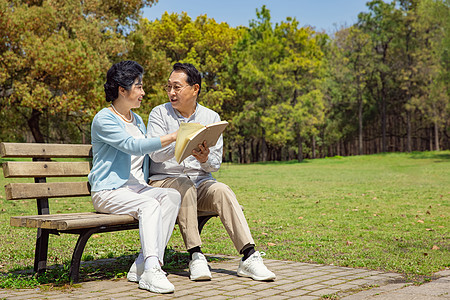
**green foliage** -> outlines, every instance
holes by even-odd
[[[368,146],[364,141],[370,140],[381,144],[381,151],[388,151],[389,146],[400,151],[412,151],[414,138],[424,138],[420,131],[424,128],[433,128],[433,137],[426,135],[428,140],[434,139],[434,148],[431,144],[428,149],[440,150],[440,144],[448,145],[448,127],[449,99],[444,77],[449,74],[440,62],[443,54],[440,50],[448,33],[448,16],[450,8],[445,1],[423,0],[392,1],[388,3],[384,1],[376,0],[367,3],[368,12],[360,13],[358,23],[348,28],[343,28],[336,33],[328,46],[327,55],[327,79],[323,88],[327,101],[327,111],[324,135],[327,144],[333,143],[338,145],[344,140],[354,140],[358,136],[358,154],[369,153],[374,149],[363,149]],[[392,145],[392,141],[388,141],[388,136],[395,136],[401,143]],[[374,127],[376,131],[375,137],[373,131]]]
[[[292,106],[285,103],[280,104],[272,106],[264,113],[266,114],[261,117],[262,124],[260,125],[265,128],[265,132],[267,137],[266,140],[271,144],[276,146],[281,147],[295,140],[295,128],[293,128],[291,121],[289,117],[292,116],[294,108]]]
[[[412,97],[409,108],[420,110],[426,119],[430,122],[434,123],[440,129],[446,126],[450,110],[450,92],[448,88],[450,81],[449,71],[450,61],[448,55],[448,49],[450,38],[450,9],[449,5],[442,1],[422,1],[417,4],[416,12],[415,10],[411,22],[414,27],[415,32],[420,33],[416,39],[416,48],[412,55],[414,56],[415,62],[410,71],[413,83],[422,83],[415,85],[415,93]]]
[[[203,14],[193,21],[186,13],[178,14],[174,13],[170,14],[164,13],[160,20],[150,21],[142,19],[137,28],[130,36],[134,44],[133,48],[128,57],[136,60],[144,66],[146,73],[144,80],[147,93],[146,100],[139,111],[145,119],[153,107],[167,101],[167,95],[162,88],[166,82],[170,72],[172,64],[176,62],[193,63],[203,75],[203,82],[199,102],[220,113],[223,119],[228,119],[228,112],[222,108],[233,98],[234,91],[223,87],[219,74],[224,71],[224,63],[238,37],[238,30],[230,27],[227,23],[219,23]]]
[[[367,106],[373,105],[370,100],[369,94],[368,83],[373,69],[372,48],[370,36],[356,27],[349,27],[336,32],[335,36],[330,46],[327,68],[329,72],[330,80],[325,82],[323,91],[329,95],[326,105],[328,113],[327,117],[328,121],[325,127],[325,133],[329,141],[337,142],[342,136],[351,135],[358,129],[359,138],[362,140],[362,136],[364,119],[369,117],[366,111]],[[359,154],[362,154],[362,145],[360,145],[360,150]]]
[[[111,65],[110,60],[126,50],[122,31],[131,21],[139,16],[141,7],[150,4],[154,1],[138,1],[132,0],[91,2],[87,3],[74,1],[8,1],[0,0],[0,9],[2,16],[0,23],[1,38],[0,53],[0,92],[1,108],[10,110],[8,120],[23,118],[22,124],[27,124],[37,142],[52,140],[51,136],[44,136],[41,121],[52,117],[63,118],[80,128],[85,124],[89,124],[94,114],[101,107],[103,98],[102,82],[106,71]]]
[[[0,288],[5,289],[18,289],[29,288],[33,288],[39,285],[39,281],[34,277],[29,276],[19,275],[8,274],[8,275],[2,277],[1,281],[0,282]]]
[[[185,13],[165,13],[155,22],[140,18],[140,8],[153,4],[155,0],[87,1],[0,1],[0,31],[5,34],[0,37],[0,139],[12,141],[71,142],[89,142],[91,119],[104,105],[103,84],[106,71],[114,62],[126,59],[137,60],[145,69],[144,81],[146,96],[138,113],[146,120],[153,107],[167,101],[167,95],[162,89],[175,61],[191,62],[202,72],[203,82],[199,102],[216,111],[230,124],[225,135],[225,160],[242,162],[297,159],[338,154],[343,155],[393,151],[449,148],[450,82],[450,8],[448,0],[374,0],[367,3],[367,12],[359,14],[357,23],[347,28],[342,28],[330,36],[302,25],[293,17],[275,24],[271,20],[270,11],[264,6],[256,10],[256,16],[248,25],[235,28],[202,15],[193,20]]]
[[[321,83],[322,61],[323,55],[319,46],[319,35],[309,28],[299,28],[299,23],[294,19],[288,18],[279,24],[273,25],[270,20],[270,13],[264,5],[261,10],[257,10],[257,19],[250,22],[250,26],[236,45],[232,55],[228,62],[227,86],[236,90],[236,94],[239,100],[235,107],[234,122],[239,136],[251,136],[251,143],[267,142],[268,146],[277,151],[297,145],[299,136],[306,137],[316,134],[323,120],[323,100],[318,90]],[[240,139],[238,135],[235,139],[236,144],[250,142]]]

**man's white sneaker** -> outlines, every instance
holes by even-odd
[[[174,286],[167,278],[164,271],[160,267],[155,265],[149,270],[144,271],[139,281],[139,288],[148,290],[155,293],[171,293],[175,290]]]
[[[139,281],[141,277],[144,272],[144,263],[138,264],[135,261],[130,268],[127,275],[127,279],[132,282],[139,282]]]
[[[272,272],[264,265],[262,257],[266,253],[257,251],[244,261],[241,259],[238,267],[237,274],[239,276],[253,278],[251,279],[262,281],[275,280],[276,278],[275,274]]]
[[[207,280],[211,280],[212,276],[208,266],[207,261],[205,257],[202,253],[198,252],[194,252],[192,256],[192,260],[189,262],[190,278],[190,279],[194,281]]]

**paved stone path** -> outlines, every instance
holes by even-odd
[[[448,269],[434,274],[439,277],[438,279],[421,285],[416,286],[411,284],[406,284],[394,283],[363,291],[340,299],[344,300],[390,300],[394,299],[409,300],[439,300],[450,299],[450,269]]]
[[[450,299],[450,270],[443,271],[439,280],[420,286],[408,286],[400,274],[342,267],[265,259],[265,263],[277,276],[277,280],[273,282],[260,282],[247,278],[237,277],[236,271],[240,257],[214,256],[226,259],[216,262],[209,262],[213,277],[212,281],[196,282],[190,281],[187,270],[174,274],[170,274],[168,278],[175,286],[175,293],[165,295],[155,294],[138,288],[138,284],[128,282],[124,279],[84,282],[70,290],[56,291],[42,291],[38,289],[0,290],[0,299],[115,299],[119,300],[157,298],[164,299],[229,299],[233,298],[244,299],[345,299],[349,300],[370,299],[376,300],[395,299],[407,300],[412,299]]]

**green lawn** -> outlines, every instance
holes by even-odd
[[[288,260],[399,272],[414,280],[421,280],[450,265],[449,223],[450,209],[450,151],[403,154],[399,153],[307,160],[302,163],[292,162],[261,163],[245,165],[223,164],[221,170],[215,174],[216,178],[232,187],[242,205],[258,249],[267,253],[266,258]],[[34,253],[35,230],[9,227],[9,217],[15,215],[35,214],[35,201],[5,201],[3,188],[0,195],[0,272],[12,276],[10,272],[32,268]],[[101,271],[85,268],[82,276],[123,276],[132,260],[132,255],[139,251],[139,237],[137,231],[96,234],[89,241],[84,254],[85,261],[113,257],[123,257],[123,262],[111,270]],[[204,253],[238,255],[218,218],[208,222],[202,234]],[[50,236],[49,265],[68,263],[76,240],[75,236],[63,235],[59,237]],[[93,210],[89,198],[52,200],[51,212],[72,212]],[[183,243],[177,227],[169,244],[169,249],[174,250],[166,258],[178,260],[168,266],[185,268],[186,261]],[[12,286],[4,283],[5,279],[0,278],[0,286]],[[1,176],[0,181],[3,186],[7,181]]]

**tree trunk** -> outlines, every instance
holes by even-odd
[[[407,114],[407,152],[412,152],[412,143],[411,120],[411,112],[408,111]]]
[[[429,133],[429,139],[428,137],[429,143],[429,151],[433,151],[433,127],[430,127],[428,131]]]
[[[240,152],[239,150],[240,154],[240,155],[239,159],[240,163],[244,164],[245,162],[245,142],[241,142],[243,143],[239,146]]]
[[[435,145],[435,149],[436,151],[440,151],[439,138],[439,131],[438,120],[437,116],[436,109],[435,105],[433,105],[434,115],[435,119],[434,124],[434,133]]]
[[[248,164],[248,163],[252,162],[250,161],[251,157],[251,143],[247,141],[244,141],[245,149],[244,163]]]
[[[40,129],[39,122],[40,124],[40,118],[42,114],[40,111],[33,109],[30,117],[28,120],[28,125],[31,131],[33,136],[36,143],[43,143],[45,142],[44,137],[41,132]]]
[[[383,94],[383,98],[381,100],[381,120],[382,138],[382,152],[387,152],[386,141],[386,100]]]
[[[257,139],[252,139],[249,141],[250,155],[249,161],[252,162],[256,162],[257,160],[257,154],[258,156],[256,149],[256,143],[258,142],[254,141]]]
[[[440,151],[439,138],[439,130],[438,123],[436,120],[434,123],[434,129],[435,145],[435,149],[436,151]]]
[[[258,163],[261,159],[261,154],[260,147],[261,139],[257,139],[259,140],[255,141],[255,148],[256,160]]]
[[[359,141],[358,150],[358,154],[361,155],[363,154],[363,119],[362,114],[363,106],[363,102],[361,99],[361,95],[359,95],[359,100],[358,113],[359,131]]]
[[[299,133],[297,133],[298,150],[298,153],[297,158],[298,162],[301,162],[303,159],[303,155],[302,151],[303,153],[302,144],[302,139]]]
[[[263,137],[261,141],[261,151],[262,153],[261,158],[263,162],[268,161],[268,149],[267,144],[264,137]]]
[[[314,134],[312,137],[312,159],[315,159],[316,157],[316,140]]]

